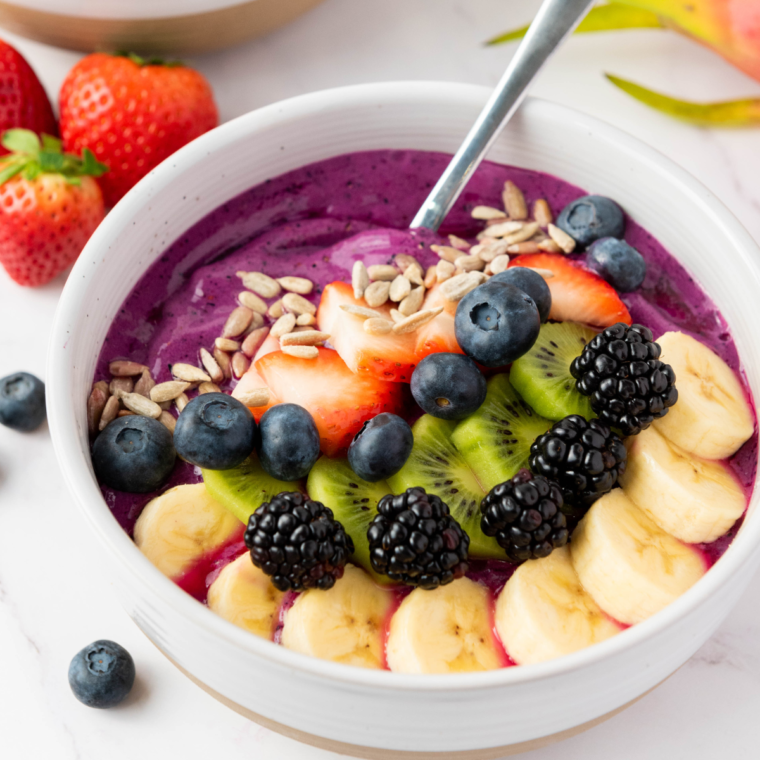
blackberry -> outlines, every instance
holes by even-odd
[[[513,478],[494,487],[481,502],[481,528],[487,536],[495,537],[498,543],[505,551],[509,560],[515,563],[548,556],[554,549],[566,545],[569,537],[566,518],[562,511],[563,497],[559,484],[541,475],[535,475],[523,468]]]
[[[281,591],[299,591],[312,588],[327,590],[342,576],[346,562],[354,550],[353,542],[340,523],[334,519],[332,511],[319,502],[311,500],[300,492],[282,492],[257,508],[250,517],[244,539],[254,564],[272,578],[273,585]]]
[[[570,369],[579,392],[589,397],[592,409],[604,424],[621,430],[624,436],[635,435],[648,427],[655,418],[662,417],[677,400],[678,393],[675,387],[675,374],[671,366],[659,361],[661,350],[648,328],[636,324],[629,326],[623,323],[617,323],[595,336],[584,348],[582,353],[573,360]]]
[[[628,452],[619,437],[597,419],[587,421],[579,415],[570,415],[555,423],[548,432],[538,437],[531,447],[529,461],[531,470],[556,482],[562,491],[565,515],[581,516],[593,502],[611,490],[625,470]]]
[[[370,525],[367,534],[369,542],[371,564],[375,571],[401,583],[425,589],[433,589],[463,576],[468,568],[467,559],[470,539],[450,513],[448,505],[434,494],[427,494],[422,487],[414,487],[398,495],[387,495],[379,501],[377,514]]]

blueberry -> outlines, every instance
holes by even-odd
[[[176,456],[171,434],[165,426],[156,420],[135,415],[118,418],[111,423],[97,436],[92,449],[92,460],[94,469],[99,481],[116,490],[133,493],[145,493],[157,490],[169,476],[175,464]]]
[[[411,379],[411,392],[418,405],[426,412],[435,417],[450,420],[460,420],[475,412],[482,404],[486,396],[487,384],[485,378],[472,360],[462,354],[446,353],[436,353],[427,356],[416,366]]]
[[[271,477],[284,481],[296,481],[306,476],[319,457],[320,451],[319,434],[311,414],[304,408],[296,404],[288,403],[275,405],[265,412],[260,421],[260,439],[259,454],[262,467]]]
[[[179,417],[174,431],[174,445],[179,455],[188,462],[204,469],[215,470],[233,469],[242,463],[255,450],[256,424],[249,409],[239,401],[224,393],[206,393],[198,396],[189,402]]]
[[[610,237],[597,240],[589,247],[587,255],[587,265],[620,292],[632,292],[640,287],[646,274],[646,263],[642,255],[634,248],[624,241]]]
[[[541,322],[545,322],[548,318],[552,303],[551,292],[544,278],[535,271],[525,267],[515,266],[495,275],[488,282],[499,282],[511,284],[528,294],[534,301],[538,309]]]
[[[404,466],[411,452],[414,442],[412,430],[406,421],[396,415],[388,413],[381,413],[366,422],[355,436],[348,450],[348,462],[355,473],[365,481],[377,482],[395,474]]]
[[[459,302],[455,317],[455,333],[459,345],[470,358],[486,367],[499,367],[510,363],[526,353],[536,341],[540,328],[540,315],[533,299],[513,284],[488,282],[474,289]]]
[[[596,240],[605,237],[622,237],[625,229],[625,220],[623,212],[619,205],[610,199],[602,196],[588,195],[573,201],[564,208],[556,220],[556,225],[574,238],[579,245],[584,248]]]
[[[107,640],[98,640],[87,646],[75,655],[69,666],[68,677],[71,689],[77,699],[87,706],[101,709],[113,707],[121,703],[131,690],[135,679],[135,667],[131,655],[117,643]]]
[[[44,420],[46,416],[45,397],[45,387],[43,382],[33,375],[25,372],[19,372],[0,379],[0,423],[15,430],[26,432],[36,429]]]

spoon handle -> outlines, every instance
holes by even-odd
[[[411,223],[410,228],[421,227],[436,231],[483,158],[524,97],[528,86],[549,57],[572,31],[592,4],[593,0],[545,0],[495,90],[459,149]]]

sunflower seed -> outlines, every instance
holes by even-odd
[[[232,356],[231,365],[233,374],[236,379],[240,379],[248,370],[251,364],[250,360],[243,352],[237,352]]]
[[[109,383],[104,380],[102,380],[93,384],[93,389],[100,388],[106,395],[110,395],[109,387]]]
[[[135,393],[128,393],[121,391],[117,394],[121,401],[126,408],[138,415],[156,419],[161,415],[162,409],[157,403],[145,397]]]
[[[370,282],[367,270],[362,261],[357,261],[353,264],[352,273],[352,286],[354,294],[354,298],[358,300],[364,297],[364,293]]]
[[[529,240],[531,238],[537,233],[541,232],[539,225],[535,222],[525,223],[522,229],[504,237],[502,241],[511,246],[512,245]]]
[[[178,413],[182,412],[189,402],[188,396],[184,392],[176,398],[174,402]]]
[[[484,262],[489,262],[498,256],[506,253],[510,244],[505,240],[491,239],[487,239],[482,243],[478,244],[471,249],[470,254],[479,256]]]
[[[493,225],[486,228],[482,233],[484,239],[493,238],[502,238],[520,231],[525,226],[525,222],[519,221],[508,221],[503,223]]]
[[[122,376],[113,378],[110,383],[109,388],[111,395],[117,395],[118,392],[124,392],[131,393],[134,389],[134,379],[131,377],[126,377]]]
[[[489,265],[492,274],[497,274],[504,271],[508,268],[509,261],[510,259],[508,255],[502,254],[493,259]]]
[[[435,253],[442,259],[453,263],[462,255],[462,251],[454,247],[437,245],[431,245],[431,250]]]
[[[446,260],[441,259],[436,266],[436,279],[437,283],[442,283],[454,276],[456,269],[454,264]]]
[[[459,250],[467,252],[471,247],[470,243],[463,239],[453,234],[449,234],[448,239],[451,246]]]
[[[425,288],[421,286],[413,289],[410,293],[399,305],[398,309],[401,314],[406,317],[410,316],[420,310],[425,296]]]
[[[244,339],[250,333],[264,325],[265,319],[265,315],[257,312],[253,312],[253,318],[250,325],[246,330],[238,339]]]
[[[533,216],[536,222],[542,227],[547,227],[553,220],[553,216],[548,203],[545,199],[537,199],[533,206]]]
[[[207,382],[211,380],[208,374],[196,366],[185,363],[176,363],[171,366],[171,370],[172,376],[176,379],[191,383]]]
[[[568,234],[563,230],[553,224],[548,224],[548,233],[551,238],[560,248],[566,254],[572,253],[576,246],[576,241]]]
[[[216,348],[224,352],[232,352],[236,351],[240,349],[240,342],[227,338],[215,338],[215,348]]]
[[[428,289],[433,287],[437,281],[436,268],[435,266],[430,266],[426,271],[424,280],[423,285]]]
[[[533,241],[527,241],[518,243],[507,246],[507,252],[510,254],[534,254],[539,252],[539,248],[537,243]]]
[[[98,432],[98,426],[109,397],[108,391],[103,389],[98,383],[93,388],[87,402],[87,417],[89,434],[93,435]]]
[[[412,332],[416,330],[436,317],[443,311],[443,307],[437,307],[435,308],[418,312],[395,324],[392,329],[394,334],[404,334]]]
[[[423,269],[415,257],[407,254],[396,254],[394,257],[393,262],[400,272],[403,273],[411,266],[416,266],[421,271]]]
[[[397,310],[392,308],[390,311],[390,316],[393,322],[396,323],[404,320],[406,317]]]
[[[382,318],[372,318],[367,320],[363,323],[363,327],[366,332],[371,335],[381,335],[390,333],[395,323],[390,320]]]
[[[404,275],[398,275],[392,282],[390,287],[389,294],[390,300],[397,303],[401,301],[408,296],[411,291],[411,283]]]
[[[191,387],[191,383],[180,381],[168,381],[156,385],[151,389],[150,396],[151,400],[158,404],[167,401],[172,401],[183,395],[186,390]]]
[[[243,291],[238,294],[238,300],[242,306],[246,307],[254,312],[262,315],[266,313],[268,308],[267,304],[256,294],[250,291]]]
[[[221,391],[220,387],[216,384],[212,382],[204,382],[199,385],[198,389],[199,395],[211,393],[220,393]]]
[[[282,336],[281,341],[281,346],[301,345],[308,346],[317,346],[321,345],[330,338],[330,334],[325,332],[308,329],[304,331],[292,333]]]
[[[162,411],[159,420],[173,435],[176,425],[176,419],[170,412],[166,411]]]
[[[101,431],[117,417],[120,407],[120,399],[116,396],[112,395],[108,399],[102,412],[98,425],[98,430]]]
[[[150,390],[155,386],[155,382],[153,379],[149,370],[145,369],[140,377],[135,384],[134,388],[134,392],[149,398]]]
[[[211,381],[218,384],[222,382],[224,378],[224,373],[219,365],[210,352],[206,348],[201,348],[199,352],[200,354],[201,362],[208,373]]]
[[[485,261],[477,255],[463,255],[458,258],[455,263],[456,270],[467,272],[475,270],[484,270]]]
[[[281,288],[278,282],[269,276],[259,272],[252,272],[238,271],[236,274],[241,280],[244,287],[256,293],[263,298],[274,298],[280,295]]]
[[[458,301],[484,281],[486,277],[482,273],[476,271],[457,275],[448,280],[441,285],[441,290],[448,301]]]
[[[235,308],[230,314],[226,321],[222,331],[222,338],[233,338],[239,336],[244,333],[251,323],[254,313],[252,310],[244,306],[240,306]]]
[[[403,272],[403,276],[412,283],[416,285],[423,285],[424,281],[424,273],[421,266],[417,264],[412,264]]]
[[[296,322],[296,316],[291,313],[285,313],[272,326],[270,330],[270,335],[275,338],[279,339],[284,335],[291,332],[295,326]]]
[[[271,396],[269,388],[265,387],[253,389],[245,393],[240,394],[237,399],[246,406],[255,408],[265,406],[269,404]]]
[[[288,311],[298,316],[305,314],[315,315],[317,307],[312,303],[300,295],[293,293],[288,293],[283,297],[282,302],[283,307]]]
[[[267,311],[267,316],[275,320],[279,319],[283,315],[284,311],[283,303],[282,299],[278,299],[278,300],[271,304]]]
[[[554,253],[560,253],[562,250],[558,244],[550,238],[541,241],[537,244],[540,251]]]
[[[382,305],[388,300],[390,289],[390,282],[386,281],[374,281],[366,289],[364,295],[364,299],[368,306],[373,307],[378,307]]]
[[[303,313],[298,316],[296,320],[296,326],[312,326],[316,324],[316,319],[314,315],[307,313]]]
[[[313,282],[306,278],[291,276],[285,276],[287,277],[278,278],[277,281],[284,290],[302,295],[306,295],[311,293],[313,289]]]
[[[134,412],[127,410],[120,410],[117,415],[117,418],[119,418],[127,416],[139,416],[134,413]]]
[[[283,353],[297,358],[308,359],[316,359],[319,355],[318,347],[313,346],[286,346],[282,348]]]
[[[496,208],[483,205],[480,205],[473,208],[471,212],[471,218],[479,220],[506,219],[506,213],[503,211]]]
[[[141,374],[147,367],[136,362],[123,360],[118,360],[110,362],[109,369],[110,374],[115,377],[133,377]]]
[[[552,279],[555,275],[553,271],[548,269],[541,268],[537,268],[528,267],[528,268],[540,275],[545,279]]]
[[[229,379],[231,376],[231,372],[230,355],[224,351],[215,346],[212,353],[214,359],[221,369],[225,379]]]
[[[522,191],[511,181],[506,181],[502,195],[502,199],[507,213],[511,219],[518,220],[526,219],[528,215],[527,205]]]
[[[251,333],[246,337],[241,346],[241,349],[244,354],[250,358],[254,357],[259,348],[269,334],[269,326],[264,326]]]
[[[370,318],[379,318],[383,316],[380,312],[364,307],[351,304],[342,304],[338,307],[346,313],[363,320]]]
[[[398,275],[398,271],[395,266],[389,265],[372,265],[367,268],[368,275],[371,281],[391,281]]]

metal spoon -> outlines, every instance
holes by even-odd
[[[522,100],[528,87],[543,65],[585,15],[594,0],[545,0],[498,85],[459,149],[411,223],[410,228],[423,227],[436,232],[468,181]]]

